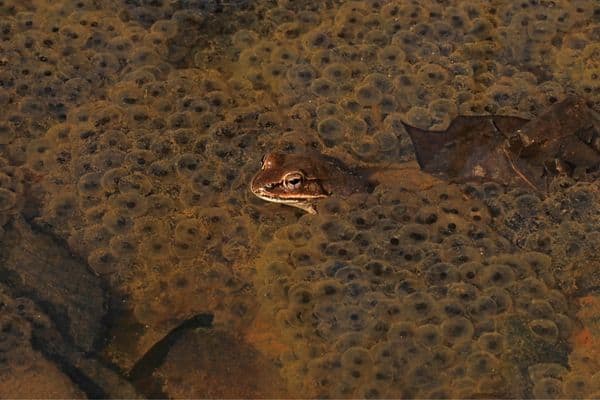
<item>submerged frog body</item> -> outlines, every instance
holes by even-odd
[[[260,198],[267,201],[284,204],[300,208],[310,213],[316,213],[316,201],[333,195],[348,196],[354,193],[372,190],[374,184],[368,177],[366,172],[351,168],[335,158],[314,152],[299,154],[269,153],[263,157],[260,169],[252,180],[250,188],[253,193]]]

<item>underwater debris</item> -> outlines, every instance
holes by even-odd
[[[461,182],[470,181],[494,181],[504,184],[520,183],[542,192],[547,191],[550,181],[554,176],[562,174],[571,175],[580,170],[586,170],[600,165],[600,117],[587,106],[584,99],[573,96],[551,106],[547,111],[530,121],[518,117],[502,116],[460,116],[454,119],[446,131],[428,131],[404,124],[413,142],[418,162],[423,170],[448,180]]]

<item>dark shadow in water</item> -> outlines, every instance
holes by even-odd
[[[163,364],[167,355],[172,347],[183,335],[188,330],[200,328],[212,328],[213,315],[208,313],[202,313],[194,316],[181,324],[172,330],[162,339],[153,345],[139,361],[133,366],[128,375],[129,379],[137,389],[148,398],[167,398],[166,394],[162,392],[162,384],[153,376],[153,372]]]

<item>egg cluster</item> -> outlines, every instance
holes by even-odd
[[[6,159],[0,157],[0,239],[3,234],[3,226],[10,220],[11,216],[20,212],[23,208],[25,192],[25,173],[22,168],[10,165]]]
[[[491,190],[470,184],[467,190],[471,195],[484,201],[494,216],[493,226],[505,237],[524,249],[543,253],[550,257],[554,277],[546,276],[549,282],[555,281],[567,293],[580,296],[589,292],[599,284],[599,277],[594,271],[599,260],[596,250],[600,244],[600,237],[596,228],[600,222],[599,191],[597,180],[591,183],[577,182],[571,178],[559,177],[551,183],[550,196],[544,196],[519,189],[506,192],[497,189]]]
[[[585,362],[568,355],[567,338],[573,330],[573,315],[559,289],[597,287],[597,187],[559,179],[547,200],[531,193],[503,190],[493,183],[459,190],[454,186],[418,194],[382,187],[373,194],[326,202],[318,216],[304,216],[296,222],[294,210],[267,208],[246,189],[264,151],[279,149],[288,152],[316,149],[348,155],[356,164],[410,160],[415,155],[402,121],[426,129],[443,129],[458,114],[534,115],[574,91],[600,111],[600,8],[587,0],[495,2],[425,1],[188,1],[106,2],[76,0],[0,5],[0,227],[27,206],[27,216],[60,238],[118,293],[143,333],[132,332],[135,343],[119,354],[107,351],[121,367],[129,367],[153,344],[188,317],[210,311],[225,329],[243,330],[264,300],[291,349],[280,359],[293,394],[307,387],[318,396],[551,396],[557,394],[596,393],[598,378],[585,375]],[[553,372],[569,364],[574,370]]]
[[[0,99],[6,100],[7,117],[0,127],[0,214],[2,225],[23,208],[25,190],[39,198],[40,209],[32,212],[35,222],[67,241],[72,251],[87,260],[92,271],[106,278],[114,289],[126,293],[134,317],[148,332],[127,362],[128,366],[157,340],[188,317],[200,312],[214,312],[224,327],[242,323],[252,316],[251,293],[246,271],[235,271],[251,253],[252,220],[241,210],[247,184],[237,171],[249,162],[246,152],[256,141],[257,119],[265,107],[250,107],[250,102],[239,97],[235,84],[215,70],[173,68],[169,47],[178,43],[177,31],[193,23],[190,11],[173,12],[169,19],[152,22],[146,29],[134,21],[114,16],[108,19],[106,12],[82,3],[71,9],[65,4],[47,9],[47,19],[41,13],[19,12],[3,21],[2,46],[9,48],[3,56]]]
[[[379,186],[373,196],[352,196],[346,203],[332,198],[325,204],[323,215],[302,217],[297,223],[280,229],[259,260],[258,269],[259,292],[273,314],[290,351],[284,355],[286,376],[294,392],[308,388],[314,396],[351,397],[414,397],[447,398],[489,396],[529,397],[532,384],[535,397],[545,390],[539,380],[522,374],[524,367],[536,368],[547,363],[567,363],[568,351],[567,340],[573,332],[573,319],[568,314],[568,303],[553,279],[550,257],[540,252],[515,251],[508,241],[489,228],[491,216],[483,201],[465,200],[460,189],[437,187],[419,194]],[[520,386],[509,382],[531,382]]]
[[[282,104],[295,111],[291,114],[304,128],[317,133],[326,147],[342,146],[360,160],[407,157],[406,135],[396,122],[400,119],[420,128],[444,129],[457,114],[490,114],[534,116],[542,109],[564,97],[565,93],[574,91],[585,94],[594,105],[598,103],[600,92],[595,53],[598,31],[597,22],[588,19],[597,9],[589,2],[546,2],[530,1],[493,5],[478,3],[441,5],[436,2],[365,2],[351,1],[334,8],[313,10],[296,8],[290,4],[270,12],[282,21],[274,27],[272,36],[262,37],[247,29],[238,30],[232,37],[233,44],[240,52],[234,75],[250,83],[256,91],[269,91]]]

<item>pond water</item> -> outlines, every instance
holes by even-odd
[[[342,1],[78,0],[68,1],[0,0],[0,398],[60,398],[110,397],[279,398],[563,398],[600,397],[600,192],[595,170],[553,180],[548,194],[494,183],[434,183],[414,167],[414,149],[402,122],[424,129],[444,130],[457,115],[508,115],[531,119],[571,93],[583,97],[591,108],[600,112],[600,4],[593,0],[464,1]],[[317,214],[259,199],[248,188],[266,152],[301,153],[310,150],[326,153],[353,165],[394,172],[371,192],[320,200]]]

